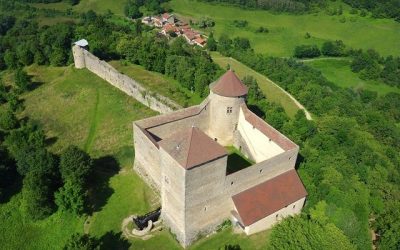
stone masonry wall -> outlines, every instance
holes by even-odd
[[[181,108],[178,104],[163,96],[151,93],[139,83],[131,78],[119,72],[105,61],[101,60],[83,48],[82,48],[74,44],[73,51],[75,66],[78,68],[86,67],[90,71],[97,75],[130,96],[134,97],[138,101],[148,107],[163,114],[168,113]]]

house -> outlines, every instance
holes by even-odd
[[[200,37],[197,37],[193,40],[194,44],[199,45],[197,46],[204,47],[206,44],[206,40],[199,36]]]

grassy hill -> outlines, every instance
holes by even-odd
[[[352,88],[356,89],[360,88],[372,91],[375,91],[379,94],[385,94],[389,92],[393,92],[400,93],[400,89],[398,88],[387,85],[379,81],[371,80],[363,80],[359,78],[358,74],[351,71],[350,66],[350,60],[345,58],[341,59],[328,59],[321,58],[313,60],[306,60],[303,62],[321,71],[324,76],[329,80],[339,86],[345,88]]]
[[[246,10],[236,7],[221,5],[216,5],[190,0],[172,0],[167,4],[177,13],[189,19],[198,19],[202,17],[209,17],[215,20],[216,24],[213,30],[218,38],[222,34],[226,34],[232,37],[237,36],[248,38],[256,52],[274,56],[291,56],[295,46],[301,44],[320,44],[327,40],[343,40],[344,43],[352,47],[366,49],[373,48],[383,55],[400,55],[400,23],[387,19],[377,19],[349,14],[349,9],[344,4],[344,12],[343,16],[330,16],[322,12],[313,14],[302,15],[276,14],[267,11],[257,10]],[[233,20],[246,20],[249,26],[244,28],[239,28],[233,25]],[[255,31],[260,25],[269,29],[269,33],[256,33]],[[306,40],[305,36],[306,32],[311,33],[311,38]],[[346,21],[343,24],[340,20],[344,16]],[[336,2],[330,4],[340,4]]]

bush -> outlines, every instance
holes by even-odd
[[[63,248],[63,250],[96,250],[100,249],[101,245],[99,241],[92,237],[86,234],[75,234],[71,236],[71,237],[67,242]]]
[[[265,27],[264,27],[260,26],[262,27],[257,28],[255,32],[258,33],[269,33],[269,29]]]
[[[345,47],[344,43],[340,40],[338,40],[334,42],[330,41],[324,42],[321,49],[321,53],[326,56],[332,56],[336,57],[337,56],[341,56],[345,55]]]
[[[16,128],[18,124],[18,120],[12,110],[8,109],[6,110],[2,110],[0,113],[0,129],[6,130],[10,130]]]
[[[28,90],[29,88],[30,82],[30,78],[26,72],[23,69],[19,68],[15,73],[15,83],[19,91],[24,92]]]
[[[87,196],[87,192],[84,191],[81,185],[74,183],[70,181],[67,181],[64,186],[59,189],[55,194],[55,202],[60,210],[63,211],[67,211],[79,215],[83,213],[85,209],[85,201]]]
[[[60,155],[60,172],[63,180],[66,182],[70,181],[76,183],[85,183],[88,176],[92,169],[92,160],[88,154],[75,146],[70,146]]]
[[[244,20],[234,20],[233,23],[234,26],[239,28],[243,28],[248,26],[248,21]]]
[[[301,58],[312,58],[317,57],[321,55],[321,53],[319,49],[316,45],[301,45],[295,47],[294,56],[294,57]]]

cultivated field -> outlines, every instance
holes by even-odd
[[[365,49],[374,48],[383,55],[400,55],[400,23],[386,19],[374,19],[370,17],[363,17],[349,14],[349,8],[343,3],[345,22],[341,23],[342,16],[330,16],[324,13],[309,14],[305,15],[275,14],[267,11],[257,10],[246,10],[235,7],[220,5],[216,5],[190,0],[171,0],[168,4],[175,12],[189,19],[198,19],[202,17],[209,17],[215,20],[216,24],[213,30],[217,38],[222,34],[226,34],[232,37],[238,36],[248,38],[256,52],[274,56],[282,56],[286,57],[292,55],[294,47],[300,44],[320,44],[327,40],[343,40],[344,43],[352,47]],[[233,20],[246,20],[249,26],[244,28],[239,28],[233,25]],[[268,28],[270,33],[256,33],[255,30],[261,26]],[[305,36],[306,32],[311,33],[311,38],[306,40]],[[339,5],[338,1],[330,4]]]

